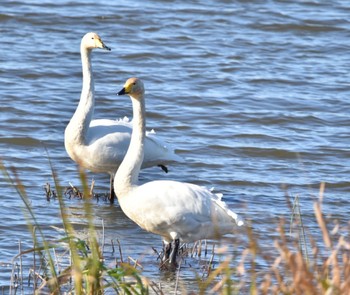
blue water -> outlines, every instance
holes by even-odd
[[[81,89],[81,66],[79,49],[81,37],[88,31],[98,32],[106,44],[112,48],[112,52],[94,51],[93,56],[96,96],[95,118],[132,117],[130,100],[115,95],[128,77],[137,76],[144,80],[147,90],[147,129],[154,128],[160,137],[175,147],[186,162],[170,166],[168,175],[156,168],[144,169],[140,180],[173,179],[213,187],[224,194],[224,199],[234,211],[253,223],[256,231],[262,233],[262,245],[269,249],[278,218],[291,216],[285,196],[299,196],[302,212],[311,232],[319,233],[313,214],[313,203],[318,197],[320,183],[325,182],[323,211],[328,217],[338,219],[342,225],[348,224],[350,181],[350,137],[349,68],[350,4],[346,1],[196,1],[186,3],[162,1],[119,1],[115,3],[108,1],[18,1],[3,2],[0,14],[2,43],[0,51],[0,157],[14,178],[13,167],[23,184],[40,223],[48,227],[61,225],[57,201],[47,202],[43,187],[48,182],[54,186],[48,155],[62,186],[80,185],[78,169],[65,152],[63,141],[64,130],[77,105]],[[101,201],[93,203],[97,224],[104,221],[106,240],[119,238],[128,253],[145,264],[144,275],[161,280],[151,246],[160,248],[160,238],[143,231],[124,216],[118,205]],[[1,195],[0,257],[0,286],[9,286],[11,272],[11,260],[18,252],[18,240],[24,249],[32,245],[22,210],[23,202],[2,174],[0,180]],[[96,179],[95,192],[107,192],[109,181],[106,175],[88,174],[88,180]],[[66,199],[68,206],[77,212],[81,211],[81,201]],[[193,278],[190,271],[183,271],[183,281]],[[48,235],[56,236],[56,232],[48,230]]]

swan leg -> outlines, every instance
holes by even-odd
[[[110,178],[110,192],[109,199],[111,204],[115,203],[114,202],[114,198],[115,200],[116,196],[114,189],[114,175],[111,175]]]
[[[168,173],[168,169],[165,165],[159,164],[158,167],[159,167],[166,173]]]
[[[163,241],[163,259],[162,257],[163,262],[166,262],[169,258],[170,255],[172,251],[171,252],[172,248],[172,244],[170,243],[166,243],[168,242]]]
[[[179,239],[175,239],[173,242],[174,245],[170,254],[169,261],[172,266],[176,266],[176,259],[179,249],[180,242]]]

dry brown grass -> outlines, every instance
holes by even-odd
[[[316,239],[310,234],[306,234],[308,228],[301,222],[302,218],[293,218],[299,231],[299,235],[292,235],[285,233],[288,226],[282,218],[277,226],[278,236],[272,241],[269,253],[265,254],[263,248],[259,246],[259,239],[253,232],[251,227],[247,229],[248,244],[239,257],[239,262],[237,268],[232,268],[232,257],[228,256],[226,260],[214,271],[216,277],[210,276],[205,284],[207,292],[218,294],[295,294],[305,295],[312,294],[337,295],[350,294],[350,240],[349,232],[345,235],[339,233],[340,225],[336,223],[331,225],[331,220],[326,220],[322,211],[322,194],[324,187],[321,186],[321,192],[319,200],[314,203],[314,215],[318,225],[319,232],[322,237],[322,241]],[[263,260],[267,266],[262,270],[256,268],[257,260]],[[293,204],[293,208],[300,205]],[[236,279],[232,283],[232,277]],[[223,278],[217,280],[218,276]],[[214,287],[209,287],[214,283]],[[311,251],[307,251],[308,247]]]

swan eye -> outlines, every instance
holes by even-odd
[[[133,85],[136,85],[136,82],[134,82]]]

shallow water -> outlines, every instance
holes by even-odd
[[[2,37],[0,60],[0,156],[6,167],[14,167],[25,188],[39,221],[46,225],[60,226],[57,202],[46,202],[43,186],[48,182],[54,185],[45,147],[63,186],[80,183],[76,166],[66,154],[63,142],[64,130],[77,105],[81,88],[80,39],[88,31],[97,31],[106,44],[112,48],[112,52],[94,51],[93,56],[96,96],[95,118],[117,118],[131,115],[130,100],[115,95],[129,76],[139,76],[145,81],[147,92],[147,124],[149,129],[154,128],[160,137],[173,145],[186,160],[186,164],[174,164],[166,176],[157,168],[146,169],[141,173],[142,181],[164,178],[190,182],[211,187],[224,194],[225,201],[246,220],[251,219],[256,230],[263,234],[266,248],[271,244],[278,218],[291,216],[284,195],[299,196],[304,220],[312,230],[318,232],[312,214],[312,203],[317,198],[320,182],[326,182],[323,210],[344,224],[348,223],[350,182],[349,114],[350,110],[349,65],[350,5],[347,1],[214,1],[192,1],[187,3],[162,1],[90,1],[17,1],[3,2],[0,14],[0,30]],[[132,257],[140,259],[146,265],[144,274],[162,282],[151,247],[160,247],[160,238],[142,231],[124,216],[118,204],[95,203],[96,222],[102,219],[106,227],[106,240],[119,239]],[[1,206],[0,245],[0,287],[8,286],[11,270],[10,261],[18,252],[17,246],[20,239],[23,248],[30,247],[31,241],[21,209],[23,205],[16,192],[1,174],[0,179]],[[108,191],[108,176],[88,174],[96,180],[96,191]],[[68,206],[79,212],[80,201],[67,199]],[[182,273],[184,282],[192,277],[190,270]]]

